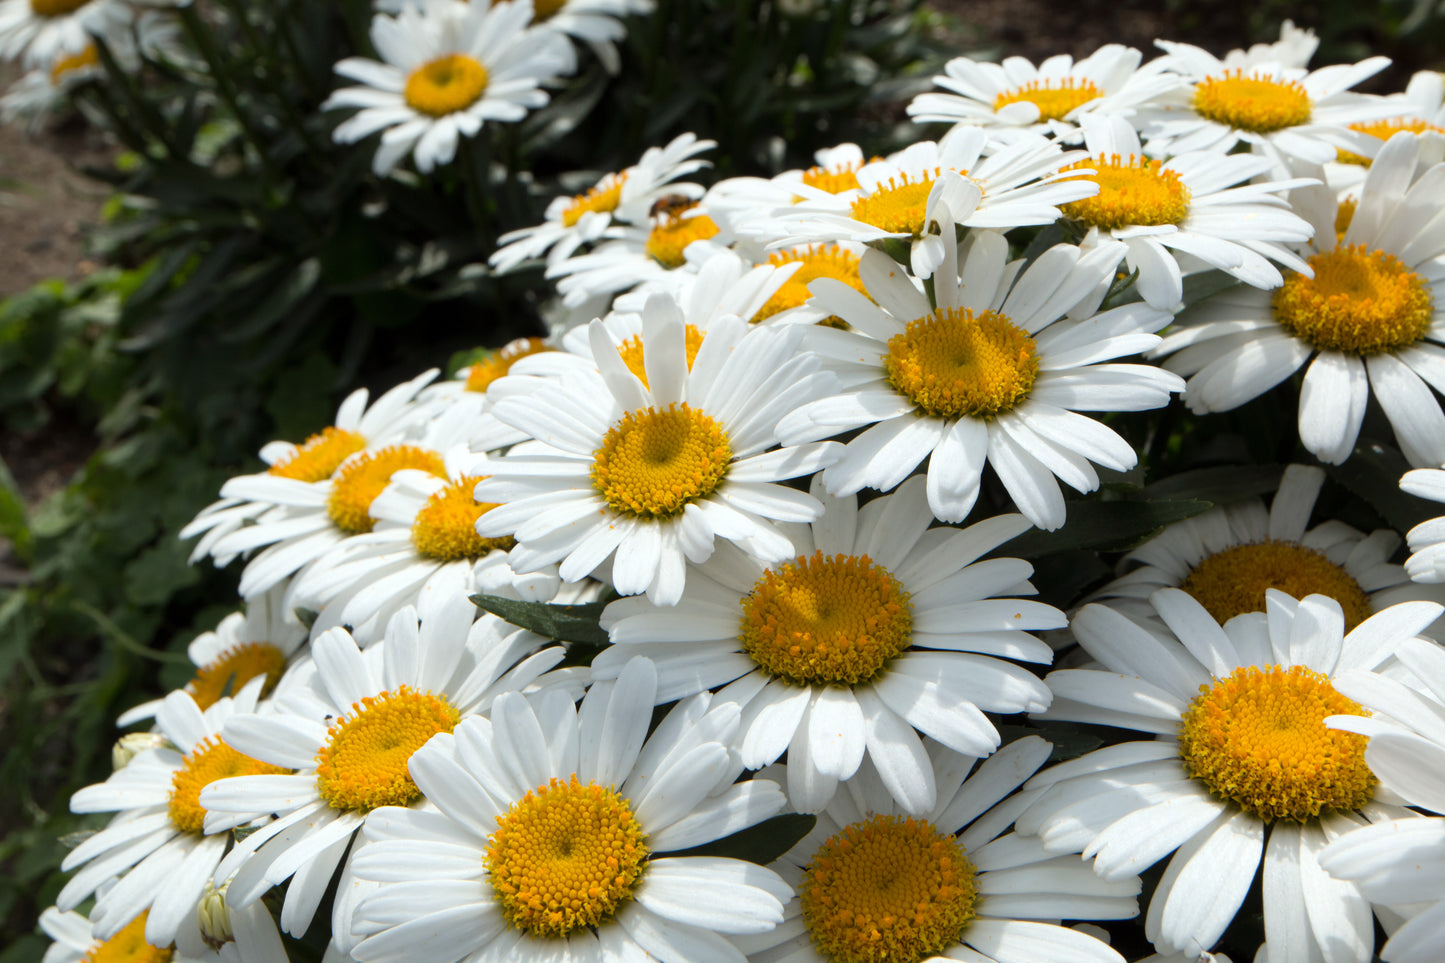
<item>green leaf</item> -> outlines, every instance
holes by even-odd
[[[1404,473],[1412,467],[1398,450],[1378,443],[1361,441],[1344,464],[1325,467],[1329,476],[1364,501],[1392,527],[1402,534],[1418,524],[1445,513],[1439,503],[1412,496],[1400,490],[1399,483]]]
[[[666,854],[670,856],[711,856],[737,858],[765,866],[774,862],[804,838],[814,827],[818,818],[812,814],[789,813],[778,815],[718,840],[688,849]]]
[[[0,535],[10,540],[13,544],[17,555],[22,559],[28,558],[32,543],[32,537],[25,504],[14,479],[3,459],[0,457]]]
[[[1165,499],[1171,500],[1198,499],[1220,504],[1242,500],[1249,497],[1269,494],[1277,489],[1283,469],[1277,465],[1242,465],[1205,468],[1179,473],[1149,485],[1142,492],[1150,500]]]
[[[163,605],[180,589],[196,584],[200,579],[199,571],[187,562],[189,546],[177,541],[166,540],[143,552],[125,568],[124,589],[127,600],[136,606]]]
[[[1226,290],[1241,286],[1243,282],[1223,271],[1213,270],[1189,275],[1183,279],[1183,305],[1187,308],[1210,298]]]
[[[600,646],[608,644],[608,634],[599,625],[600,614],[607,603],[603,601],[569,605],[522,601],[481,594],[470,597],[474,604],[514,625],[554,640]]]
[[[1055,532],[1030,530],[1003,545],[999,551],[1009,556],[1029,559],[1073,549],[1092,549],[1102,551],[1127,551],[1146,541],[1164,527],[1201,513],[1212,507],[1212,502],[1196,499],[1153,501],[1082,501],[1070,503],[1067,523]]]

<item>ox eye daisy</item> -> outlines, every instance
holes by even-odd
[[[115,0],[3,0],[0,4],[0,58],[21,61],[28,68],[50,69],[65,58],[82,54],[91,43],[92,36],[117,36],[125,33],[135,15],[130,7]]]

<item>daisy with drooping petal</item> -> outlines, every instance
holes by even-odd
[[[1032,797],[1014,791],[1049,757],[1050,744],[1034,735],[1012,742],[973,770],[978,760],[929,743],[926,760],[941,791],[934,806],[914,814],[898,805],[870,760],[831,801],[809,834],[775,864],[798,894],[785,908],[784,923],[771,933],[734,939],[755,963],[875,963],[918,963],[922,960],[1007,963],[1121,963],[1122,957],[1101,940],[1057,924],[1059,919],[1127,919],[1137,915],[1138,878],[1106,882],[1072,857],[1047,854],[1037,842],[1006,831]],[[782,765],[764,773],[760,780],[790,781]]]
[[[1299,402],[1299,435],[1304,446],[1324,462],[1342,464],[1352,453],[1371,395],[1381,406],[1407,459],[1417,466],[1445,464],[1445,417],[1435,392],[1445,387],[1445,279],[1445,163],[1418,171],[1419,137],[1398,133],[1380,152],[1366,177],[1358,205],[1336,244],[1338,205],[1333,193],[1322,187],[1295,192],[1296,210],[1315,225],[1315,239],[1306,258],[1314,276],[1292,271],[1273,293],[1244,288],[1223,292],[1185,313],[1154,354],[1170,356],[1164,366],[1189,378],[1184,400],[1197,413],[1234,409],[1305,367]]]
[[[362,108],[335,129],[333,136],[338,143],[352,143],[383,131],[372,165],[375,174],[386,175],[410,153],[423,174],[452,161],[460,138],[475,136],[486,122],[516,122],[549,100],[542,86],[575,69],[575,53],[564,37],[548,27],[530,27],[534,12],[531,0],[508,0],[490,5],[484,0],[430,0],[419,6],[408,4],[394,17],[379,13],[372,22],[371,39],[383,63],[355,56],[336,63],[336,73],[363,85],[336,90],[323,105],[323,109]]]
[[[739,723],[738,707],[699,695],[676,706],[649,735],[657,676],[646,659],[635,659],[614,682],[595,682],[579,707],[563,694],[526,698],[512,693],[497,698],[490,719],[470,719],[412,756],[411,774],[440,812],[379,809],[366,826],[369,842],[355,862],[356,873],[381,885],[357,910],[357,928],[366,936],[352,952],[363,963],[405,963],[422,955],[439,963],[467,960],[657,960],[661,963],[743,962],[725,935],[767,932],[779,922],[791,889],[771,870],[736,859],[668,854],[708,843],[760,822],[779,811],[786,801],[776,784],[763,780],[735,782],[742,769],[732,749]]]
[[[0,60],[21,60],[27,68],[51,69],[66,58],[82,55],[92,44],[95,36],[108,37],[122,35],[134,16],[134,10],[122,0],[0,0]]]
[[[1445,607],[1429,602],[1403,602],[1376,614],[1345,635],[1343,610],[1334,600],[1314,594],[1300,602],[1274,589],[1267,593],[1267,612],[1238,615],[1222,627],[1193,597],[1180,589],[1160,589],[1151,600],[1163,625],[1133,620],[1099,603],[1083,606],[1071,625],[1075,636],[1100,669],[1058,670],[1046,677],[1055,701],[1040,717],[1107,725],[1155,734],[1155,740],[1127,742],[1097,750],[1038,774],[1025,788],[1048,790],[1019,820],[1018,831],[1039,835],[1050,853],[1082,852],[1106,879],[1133,876],[1174,852],[1150,903],[1144,931],[1160,952],[1205,953],[1221,938],[1262,869],[1265,934],[1271,963],[1317,961],[1327,946],[1333,960],[1364,963],[1372,957],[1374,934],[1369,904],[1356,886],[1333,880],[1317,864],[1327,842],[1368,821],[1404,816],[1398,797],[1378,785],[1364,760],[1365,737],[1325,727],[1326,717],[1368,712],[1332,685],[1343,673],[1377,671],[1402,644],[1438,617]]]
[[[821,476],[830,493],[851,494],[865,487],[891,491],[927,457],[928,501],[933,514],[943,521],[961,521],[976,503],[985,462],[993,466],[1020,511],[1037,526],[1051,530],[1063,525],[1066,511],[1058,479],[1085,493],[1099,486],[1091,461],[1119,471],[1134,466],[1137,457],[1131,445],[1099,422],[1076,413],[1081,410],[1124,411],[1160,408],[1183,383],[1178,377],[1153,366],[1097,363],[1145,350],[1160,340],[1152,333],[1168,323],[1171,315],[1136,303],[1093,314],[1125,251],[1121,243],[1109,241],[1086,253],[1071,245],[1055,245],[1020,273],[1021,262],[1007,262],[1008,242],[996,232],[971,232],[963,251],[955,250],[952,226],[942,233],[946,253],[933,285],[933,300],[887,256],[871,250],[862,258],[861,273],[869,297],[828,279],[813,283],[816,304],[849,324],[853,331],[807,328],[807,345],[825,358],[825,369],[837,374],[844,391],[792,412],[779,427],[779,437],[790,444],[861,428],[867,429],[846,444],[843,456]]]
[[[684,589],[687,563],[707,560],[718,536],[739,543],[748,553],[771,560],[791,555],[791,543],[774,528],[775,522],[810,521],[822,510],[816,499],[777,482],[816,471],[836,458],[838,445],[823,443],[775,448],[777,420],[827,389],[830,380],[816,372],[816,359],[798,350],[801,328],[752,328],[732,315],[716,320],[703,332],[689,366],[686,317],[672,299],[656,295],[644,306],[640,344],[643,378],[630,369],[600,320],[589,328],[595,370],[577,364],[556,384],[495,404],[496,417],[534,437],[524,452],[488,459],[475,497],[500,504],[477,519],[482,537],[513,536],[518,543],[509,556],[515,570],[530,571],[555,562],[564,581],[583,579],[611,559],[611,581],[620,594],[646,593],[659,604],[674,605]]]
[[[930,810],[938,795],[918,730],[959,752],[982,758],[998,748],[1002,737],[984,714],[1038,711],[1048,700],[1047,690],[1031,672],[1002,658],[1049,663],[1053,651],[1030,632],[1062,627],[1067,617],[1050,605],[1001,595],[1033,594],[1031,564],[1015,558],[978,559],[1028,527],[1019,515],[993,517],[962,530],[933,527],[921,477],[859,509],[855,496],[829,497],[815,477],[812,492],[826,508],[812,526],[787,526],[793,549],[789,561],[765,565],[736,551],[722,551],[694,571],[676,608],[659,608],[640,598],[610,603],[601,618],[613,644],[595,657],[591,666],[599,679],[615,676],[633,655],[646,655],[658,666],[660,703],[726,685],[716,696],[743,705],[740,754],[746,767],[760,768],[789,753],[789,797],[800,808],[814,812],[826,806],[840,783],[853,777],[866,755],[899,806],[915,815]]]

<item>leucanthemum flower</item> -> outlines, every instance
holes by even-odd
[[[469,719],[448,736],[439,736],[411,758],[412,775],[440,812],[379,809],[367,823],[368,844],[355,861],[355,872],[381,885],[357,910],[357,928],[366,936],[352,952],[362,963],[404,963],[422,954],[438,963],[472,960],[573,960],[744,961],[724,935],[763,933],[778,923],[791,891],[774,872],[752,863],[721,857],[668,855],[736,833],[780,811],[785,801],[776,784],[758,780],[735,782],[741,770],[732,749],[739,723],[738,708],[700,695],[677,705],[649,736],[657,677],[645,659],[636,659],[612,682],[595,682],[579,707],[563,694],[528,699],[511,693],[496,700],[490,720]]]
[[[1097,421],[1075,413],[1079,410],[1126,411],[1161,407],[1183,382],[1154,366],[1097,363],[1145,350],[1159,342],[1154,332],[1169,322],[1171,315],[1137,303],[1093,314],[1125,250],[1120,242],[1106,242],[1087,253],[1071,245],[1055,245],[1020,274],[1020,262],[1007,262],[1008,243],[999,233],[972,231],[962,252],[956,250],[952,224],[942,234],[946,252],[933,286],[934,301],[886,255],[869,250],[860,269],[868,297],[829,279],[812,284],[816,304],[854,329],[807,328],[806,344],[825,358],[825,369],[837,374],[844,390],[793,412],[779,425],[779,438],[791,444],[865,427],[821,478],[832,494],[851,494],[865,487],[891,491],[927,457],[928,503],[941,521],[961,521],[976,503],[985,462],[993,466],[1020,511],[1037,526],[1051,530],[1063,525],[1066,511],[1058,480],[1086,493],[1099,485],[1090,461],[1121,471],[1137,463],[1133,447]]]
[[[687,319],[673,300],[659,296],[648,300],[642,315],[642,378],[631,370],[599,320],[589,330],[596,370],[576,364],[556,384],[496,402],[495,416],[537,439],[503,457],[488,459],[476,498],[500,504],[478,518],[478,533],[488,538],[510,535],[518,542],[508,557],[516,571],[530,571],[555,562],[565,582],[584,578],[612,559],[611,581],[620,594],[646,593],[659,604],[674,604],[684,589],[687,563],[708,559],[718,536],[738,543],[751,554],[772,560],[789,554],[792,548],[773,523],[812,520],[822,509],[816,499],[777,482],[819,470],[836,458],[838,446],[826,443],[776,447],[775,425],[783,415],[826,390],[830,380],[816,372],[816,360],[799,350],[800,327],[753,329],[734,316],[709,324],[688,364]]]
[[[654,8],[653,0],[535,0],[535,22],[540,22],[588,46],[610,74],[617,74],[621,67],[616,42],[624,39],[628,33],[621,19],[631,15],[650,14]]]
[[[635,654],[650,657],[658,667],[660,703],[724,686],[716,697],[744,706],[739,748],[744,765],[759,769],[788,752],[789,795],[795,806],[814,812],[826,806],[840,783],[853,777],[867,756],[899,807],[918,815],[935,806],[937,789],[918,730],[957,751],[980,758],[999,748],[1001,736],[984,714],[1035,711],[1047,704],[1048,692],[1033,673],[1004,659],[1049,663],[1053,651],[1030,632],[1065,626],[1064,613],[1042,603],[999,595],[1034,595],[1029,562],[1006,558],[977,560],[1029,526],[1018,514],[991,518],[962,530],[933,527],[922,478],[913,478],[894,493],[858,507],[856,497],[829,498],[815,478],[812,490],[826,508],[812,526],[786,526],[792,549],[788,560],[765,565],[736,551],[722,550],[692,573],[681,599],[674,608],[659,608],[642,599],[622,599],[609,605],[601,618],[613,644],[593,658],[597,678],[612,678]]]
[[[372,165],[378,176],[387,174],[410,153],[423,174],[452,161],[459,138],[475,136],[485,122],[514,122],[547,103],[548,95],[540,87],[575,69],[575,55],[569,41],[549,27],[530,27],[534,12],[531,0],[505,0],[491,5],[483,0],[428,0],[420,6],[407,5],[394,17],[379,13],[372,22],[371,39],[383,62],[353,56],[336,63],[336,73],[363,85],[336,90],[323,105],[323,109],[362,108],[336,128],[333,137],[340,143],[352,143],[383,131]]]
[[[814,155],[815,164],[811,168],[786,170],[770,178],[742,176],[722,179],[708,189],[705,198],[706,209],[728,235],[751,239],[766,235],[766,228],[758,225],[769,220],[776,209],[810,200],[826,200],[829,195],[856,192],[859,187],[857,172],[867,160],[857,144],[845,143],[832,147],[819,149]]]
[[[82,54],[91,44],[94,36],[110,37],[122,34],[135,15],[131,6],[121,0],[0,0],[0,60],[21,60],[27,68],[51,69],[66,58]]]
[[[1127,919],[1137,915],[1138,878],[1104,881],[1073,857],[1049,855],[1036,841],[1006,831],[1032,797],[1015,791],[1048,757],[1051,745],[1034,735],[1014,741],[974,769],[978,760],[929,743],[926,760],[941,791],[936,803],[920,814],[900,807],[870,762],[833,798],[810,833],[774,865],[798,893],[787,905],[783,924],[770,933],[735,939],[754,963],[858,963],[881,960],[915,963],[920,960],[1009,963],[1121,963],[1123,957],[1095,937],[1057,924],[1059,919]],[[782,765],[766,771],[758,781],[788,781]]]
[[[1435,392],[1445,388],[1445,265],[1445,163],[1418,171],[1419,137],[1399,133],[1380,151],[1365,180],[1358,205],[1337,236],[1338,205],[1332,193],[1322,187],[1295,192],[1296,210],[1315,225],[1315,239],[1306,257],[1314,277],[1292,271],[1274,293],[1245,288],[1223,292],[1187,312],[1154,354],[1169,355],[1164,366],[1189,378],[1184,399],[1197,414],[1233,409],[1305,367],[1299,402],[1299,435],[1304,446],[1324,462],[1342,464],[1353,450],[1371,394],[1380,403],[1409,462],[1419,466],[1445,464],[1445,418]]]
[[[1406,535],[1412,555],[1405,561],[1405,570],[1413,581],[1423,583],[1445,583],[1445,516],[1424,521],[1412,528]],[[1400,489],[1418,497],[1445,503],[1445,468],[1413,469],[1401,477]]]
[[[1429,163],[1439,162],[1445,147],[1445,74],[1427,70],[1418,72],[1412,76],[1404,92],[1385,99],[1396,107],[1396,114],[1381,120],[1352,124],[1351,128],[1376,138],[1381,145],[1401,131],[1422,135],[1422,157],[1429,156]],[[1370,158],[1342,151],[1337,159],[1339,164],[1351,166],[1363,178],[1362,168],[1370,167]],[[1329,183],[1337,189],[1352,186],[1358,180],[1340,174],[1337,167],[1333,167]]]
[[[154,963],[203,963],[198,958],[184,954],[176,955],[170,946],[156,946],[146,941],[147,914],[143,913],[108,939],[100,939],[95,934],[90,920],[78,913],[49,906],[39,917],[40,928],[54,941],[46,950],[42,963],[100,963],[113,960],[123,963]],[[276,963],[271,958],[257,963]]]
[[[1048,790],[1019,820],[1019,832],[1039,835],[1050,853],[1082,852],[1106,880],[1135,875],[1173,852],[1146,914],[1145,933],[1160,951],[1202,953],[1219,941],[1263,868],[1264,929],[1271,963],[1319,960],[1325,946],[1335,961],[1363,963],[1371,958],[1374,936],[1369,904],[1356,886],[1331,879],[1318,865],[1324,845],[1365,822],[1404,816],[1398,797],[1379,786],[1364,760],[1364,737],[1327,728],[1325,717],[1367,712],[1332,685],[1345,672],[1374,672],[1445,609],[1429,602],[1401,603],[1371,617],[1346,635],[1340,604],[1319,594],[1300,601],[1270,589],[1265,613],[1241,614],[1221,627],[1195,599],[1179,589],[1161,589],[1151,600],[1167,631],[1093,603],[1082,608],[1072,622],[1074,636],[1101,668],[1053,671],[1046,679],[1056,699],[1041,717],[1113,726],[1155,735],[1154,741],[1120,742],[1041,772],[1025,788]]]

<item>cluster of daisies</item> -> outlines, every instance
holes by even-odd
[[[42,920],[57,960],[284,961],[284,934],[325,933],[327,961],[639,961],[1119,963],[1104,922],[1141,919],[1156,961],[1204,961],[1222,940],[1268,963],[1367,963],[1383,926],[1389,963],[1433,963],[1445,936],[1445,652],[1435,640],[1445,568],[1445,518],[1403,535],[1314,516],[1326,472],[1316,464],[1288,465],[1272,493],[1214,507],[1142,543],[1071,614],[1044,603],[1010,540],[1091,511],[1084,494],[1140,460],[1108,415],[1161,409],[1180,394],[1199,422],[1269,391],[1298,406],[1302,461],[1345,462],[1373,406],[1412,465],[1405,491],[1445,501],[1445,136],[1440,75],[1421,75],[1395,97],[1353,93],[1385,60],[1307,70],[1313,36],[1288,27],[1280,41],[1219,58],[1173,42],[1156,61],[1112,45],[1083,60],[955,62],[909,113],[947,130],[884,157],[839,144],[804,171],[692,184],[712,144],[686,134],[548,209],[544,223],[505,236],[495,267],[541,262],[558,289],[548,336],[513,342],[446,380],[431,370],[374,398],[357,390],[316,435],[263,448],[264,471],[232,478],[186,531],[196,558],[239,567],[243,607],[190,646],[196,676],[183,688],[125,713],[113,776],[74,795],[73,810],[115,815],[65,859],[75,874]],[[407,7],[375,30],[390,66],[348,62],[343,71],[383,93],[346,93],[358,131],[382,129],[387,162],[435,163],[506,98],[483,41],[498,16],[514,31],[499,55],[539,62],[524,0],[486,12]],[[1077,722],[1109,736],[1105,746],[1052,765],[1047,732]],[[402,120],[414,96],[452,105],[481,78],[480,109]],[[1263,941],[1243,934],[1262,901]]]

